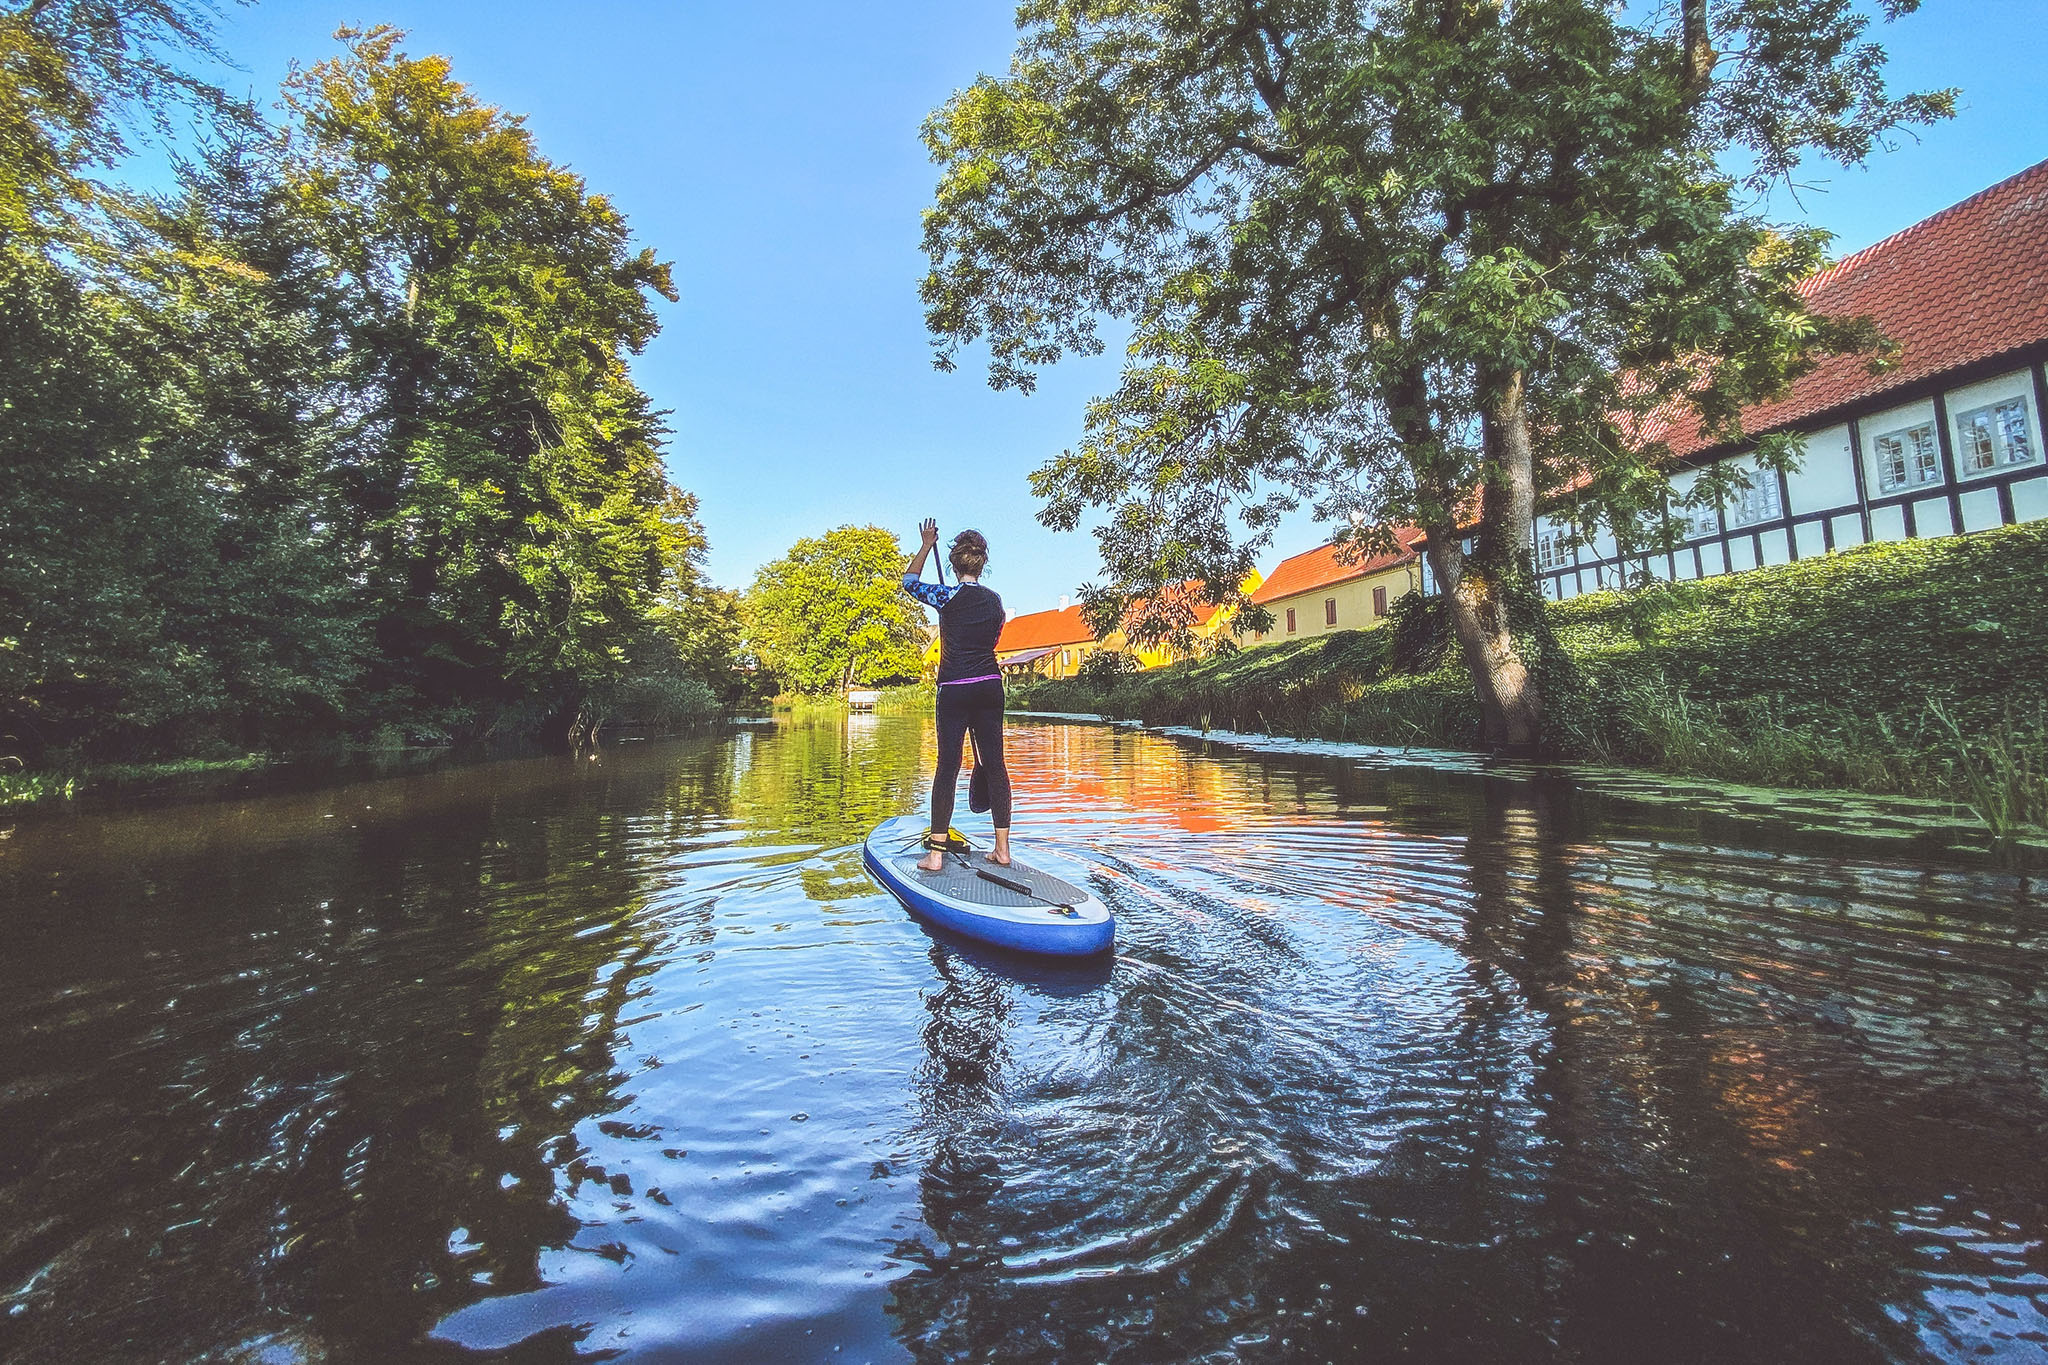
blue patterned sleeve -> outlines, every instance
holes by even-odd
[[[948,585],[924,582],[921,578],[906,573],[901,580],[903,589],[919,601],[934,608],[942,608],[958,590],[956,585]]]

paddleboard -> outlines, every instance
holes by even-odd
[[[928,824],[919,816],[897,816],[883,821],[865,840],[862,859],[875,879],[914,913],[950,931],[989,944],[1020,951],[1063,956],[1082,956],[1105,952],[1114,944],[1114,920],[1107,906],[1085,888],[1044,868],[1015,857],[1008,867],[989,861],[985,846],[946,854],[946,868],[936,873],[917,868]]]

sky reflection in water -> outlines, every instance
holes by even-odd
[[[1088,859],[1121,921],[1115,962],[1045,967],[932,938],[864,876],[857,842],[877,819],[920,805],[931,756],[924,723],[887,717],[790,726],[570,760],[493,764],[297,795],[22,826],[0,853],[0,1359],[901,1361],[1710,1360],[2038,1359],[2048,1352],[2047,920],[2030,887],[2010,875],[1706,845],[1666,822],[1591,824],[1567,787],[1260,756],[1101,727],[1022,724],[1011,733],[1022,833]]]

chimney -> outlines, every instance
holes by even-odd
[[[1065,610],[1069,605],[1069,598],[1067,594],[1062,594],[1059,599],[1059,610]]]

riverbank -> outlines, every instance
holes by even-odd
[[[934,711],[936,687],[929,682],[873,689],[879,696],[870,709],[875,714],[928,714]],[[772,698],[769,706],[776,713],[802,717],[823,714],[846,714],[850,708],[845,695],[808,696],[785,693]]]
[[[1735,576],[1590,595],[1546,606],[1549,749],[1555,757],[1738,782],[1928,797],[1966,804],[1997,832],[2048,825],[2048,729],[2038,685],[2048,674],[2048,522],[1959,537],[1873,545]],[[1474,750],[1480,747],[1480,718],[1468,678],[1434,603],[1408,598],[1389,627],[1255,647],[1145,673],[1046,682],[1013,691],[1019,709],[1092,713],[1159,726],[1216,727],[1284,736]]]

